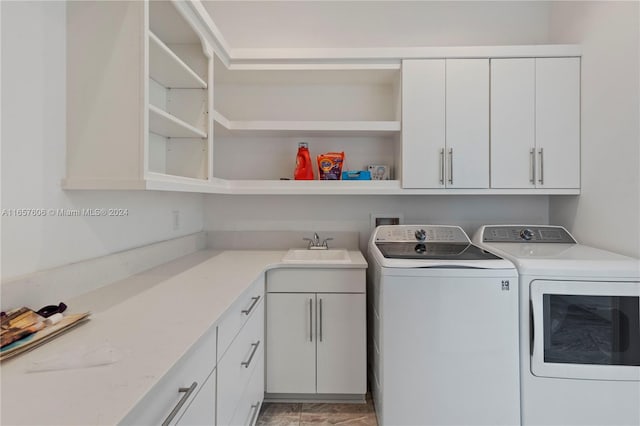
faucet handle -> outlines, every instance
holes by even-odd
[[[334,239],[335,238],[330,237],[329,238],[325,238],[322,243],[322,246],[328,248],[328,241],[330,241]]]
[[[314,240],[311,238],[303,238],[302,237],[303,241],[307,241],[308,243],[308,247],[306,248],[310,249],[313,245],[314,247]]]

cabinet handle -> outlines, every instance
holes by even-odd
[[[529,178],[530,183],[535,185],[535,148],[531,148],[530,151],[530,180]]]
[[[450,184],[453,184],[453,148],[450,148],[449,153],[450,158],[449,161],[449,180],[448,180]]]
[[[322,299],[319,299],[319,341],[322,342],[323,340],[323,314]]]
[[[443,147],[440,151],[440,184],[443,185],[445,184],[445,150]]]
[[[310,297],[309,302],[309,306],[310,312],[309,316],[310,326],[310,342],[312,342],[313,341],[312,336],[313,338],[313,334],[312,323],[313,323],[312,318],[312,307],[313,301]]]
[[[162,424],[162,426],[168,426],[172,421],[186,402],[190,396],[194,391],[198,385],[197,382],[193,382],[189,388],[181,387],[178,390],[179,393],[184,393],[184,394],[173,409],[169,414]]]
[[[248,360],[246,361],[241,362],[241,366],[243,366],[246,368],[248,368],[259,346],[260,342],[260,341],[255,342],[257,343],[252,343],[251,345],[253,348]]]
[[[538,181],[542,186],[544,183],[544,171],[543,152],[543,148],[540,148],[539,151],[540,172],[540,176]]]
[[[248,309],[243,310],[240,312],[248,316],[260,299],[261,296],[254,296],[256,297],[252,297],[253,302],[251,304]]]
[[[252,405],[251,404],[252,414],[250,418],[249,426],[255,425],[254,424],[254,423],[258,414],[259,410],[258,410],[260,406],[260,402],[258,401],[256,404]]]

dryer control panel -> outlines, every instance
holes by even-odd
[[[578,243],[569,232],[564,227],[558,226],[515,225],[502,225],[498,226],[485,226],[482,238],[482,242],[503,243],[553,243],[576,244]]]

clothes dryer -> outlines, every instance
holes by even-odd
[[[560,226],[492,225],[481,227],[472,238],[475,244],[514,263],[519,273],[521,408],[523,425],[640,425],[640,261],[578,243],[566,229]]]

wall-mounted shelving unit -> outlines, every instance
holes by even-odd
[[[213,51],[187,3],[167,1],[139,2],[71,2],[67,8],[68,98],[67,113],[68,119],[67,176],[62,185],[68,189],[174,189],[200,191],[207,185],[213,186],[211,159],[213,136],[210,112],[213,108],[212,82],[213,64]]]
[[[492,188],[491,184],[464,188],[433,188],[401,181],[413,145],[423,143],[424,132],[417,132],[418,138],[408,137],[410,128],[403,124],[402,65],[404,59],[463,59],[581,57],[580,46],[510,46],[389,48],[371,49],[231,49],[199,1],[160,0],[139,2],[70,2],[67,8],[67,175],[62,186],[67,189],[143,189],[240,194],[580,194],[579,188]],[[321,153],[342,151],[346,154],[343,170],[363,170],[370,164],[390,166],[393,181],[293,181],[298,142],[308,142],[313,160]],[[443,169],[433,165],[434,153],[424,160],[416,157],[411,170],[418,175]],[[405,87],[405,91],[422,90],[414,81],[414,89]]]
[[[335,151],[345,151],[345,169],[363,170],[369,164],[386,164],[393,168],[397,165],[396,154],[401,129],[400,114],[400,66],[385,64],[335,64],[317,67],[313,64],[301,64],[289,66],[262,64],[258,67],[228,67],[220,61],[215,60],[215,113],[214,175],[218,177],[231,180],[234,191],[256,190],[260,188],[271,193],[289,193],[301,190],[302,183],[281,181],[280,178],[292,178],[298,142],[305,141],[309,143],[313,161],[318,154]],[[328,182],[319,182],[303,188],[311,193],[340,192],[355,188],[348,182],[332,182],[330,186],[321,187]],[[376,182],[356,183],[358,190],[374,191],[387,183]],[[236,168],[237,163],[243,165],[241,169]]]

